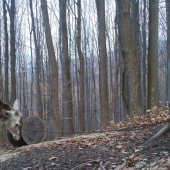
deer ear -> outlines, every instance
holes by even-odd
[[[11,116],[11,111],[3,110],[2,111],[4,116],[8,118],[12,117]]]
[[[19,110],[19,101],[20,100],[16,99],[13,105],[13,109],[18,110]]]

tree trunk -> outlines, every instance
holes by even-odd
[[[139,66],[140,68],[140,53],[139,38],[139,33],[140,29],[139,18],[139,0],[132,0],[132,14],[131,18],[132,32],[131,30],[132,34],[133,42],[135,46],[137,61],[138,59]]]
[[[16,64],[16,56],[15,51],[16,53],[15,44],[15,15],[16,11],[15,6],[15,0],[11,0],[10,18],[10,37],[11,37],[10,41],[11,57],[11,94],[10,103],[13,104],[16,99],[16,74],[15,70]]]
[[[168,77],[167,75],[168,79],[167,81],[169,82],[167,83],[168,85],[167,89],[168,87],[168,94],[169,108],[170,106],[170,1],[168,0],[166,0],[166,10],[167,24],[167,55],[168,67],[167,65],[168,69]]]
[[[84,98],[84,58],[81,48],[81,0],[78,0],[77,4],[78,10],[77,27],[77,46],[78,52],[80,63],[80,72],[79,70],[80,78],[80,121],[81,119],[80,125],[81,133],[85,132],[85,127],[84,110],[84,101],[85,103]]]
[[[100,91],[101,109],[102,112],[101,125],[102,128],[107,128],[105,127],[109,126],[109,108],[108,95],[107,78],[107,59],[106,44],[105,29],[106,31],[105,24],[105,0],[96,1],[97,11],[98,16],[99,32],[99,59],[100,57],[99,66],[99,73]]]
[[[146,57],[147,59],[146,54],[146,0],[144,0],[143,4],[144,2],[143,17],[144,18],[143,21],[142,30],[143,38],[142,36],[143,40],[143,53],[142,62],[143,76],[142,74],[143,78],[143,107],[144,113],[146,113],[147,105],[147,95],[146,80],[147,82],[146,77],[146,73],[147,75],[146,70]]]
[[[141,92],[140,76],[140,72],[139,67],[136,56],[136,53],[132,38],[130,27],[130,0],[120,0],[118,1],[119,15],[119,34],[121,49],[121,51],[123,59],[124,66],[123,89],[122,95],[125,109],[130,117],[133,117],[133,112],[135,112],[137,116],[138,115],[142,114]]]
[[[149,3],[149,36],[148,55],[148,109],[152,108],[153,106],[157,106],[158,108],[158,4],[159,6],[158,0],[150,0]]]
[[[1,47],[1,37],[2,39],[1,35],[2,35],[1,29],[0,30],[0,98],[3,99],[3,93],[2,89],[3,85],[2,76],[2,71],[1,56],[1,52],[2,54]],[[5,125],[3,125],[3,124],[0,120],[0,142],[1,144],[5,144],[6,140],[6,136]],[[2,27],[1,23],[2,21],[0,17],[0,28],[1,28],[1,25]]]
[[[30,0],[30,9],[31,13],[32,25],[33,34],[35,47],[36,57],[36,85],[37,99],[37,103],[36,101],[37,105],[38,113],[43,120],[43,113],[42,98],[42,94],[40,88],[40,66],[41,68],[40,62],[41,54],[40,56],[40,51],[39,47],[37,43],[37,39],[35,29],[34,17],[33,13],[32,4],[32,0]]]
[[[61,132],[62,128],[62,124],[60,112],[59,108],[58,93],[58,66],[56,61],[54,48],[52,40],[50,24],[49,23],[49,19],[47,7],[47,1],[45,0],[41,0],[41,6],[43,18],[43,24],[45,32],[46,38],[46,40],[50,62],[52,73],[52,104],[54,119],[55,129],[59,132]],[[57,133],[56,135],[57,137],[61,136],[61,133]]]
[[[67,130],[68,134],[70,131],[71,133],[74,132],[73,113],[72,96],[71,82],[70,69],[70,62],[68,54],[68,44],[67,31],[66,14],[66,0],[59,0],[60,8],[60,21],[61,25],[62,39],[62,44],[63,62],[64,78],[64,82],[66,93],[66,97],[65,95],[66,100],[65,102],[66,108],[66,112],[68,117],[67,118]]]
[[[6,8],[5,6],[6,0],[3,0],[3,10],[4,22],[4,26],[5,42],[5,92],[4,99],[5,97],[5,102],[9,104],[9,88],[8,73],[8,65],[9,61],[8,46],[8,38],[7,23]]]

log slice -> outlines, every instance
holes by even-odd
[[[30,116],[32,117],[28,117],[23,121],[22,132],[22,136],[24,140],[27,144],[36,144],[44,141],[44,140],[46,136],[46,130],[45,125],[41,118],[37,116]]]

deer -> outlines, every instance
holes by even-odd
[[[13,105],[13,107],[9,106],[11,105],[6,104],[0,100],[0,120],[4,123],[6,128],[12,135],[14,140],[19,141],[21,139],[21,135],[22,119],[22,115],[19,110],[19,101],[20,100],[16,99]]]

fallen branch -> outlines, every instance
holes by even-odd
[[[102,160],[92,160],[87,162],[86,162],[79,165],[71,169],[71,170],[75,170],[81,168],[86,165],[90,163],[98,163]]]
[[[165,133],[169,131],[170,127],[170,122],[169,122],[162,128],[160,129],[162,130],[160,130],[152,137],[148,140],[146,141],[144,145],[146,145],[151,142],[155,140],[161,136]]]

